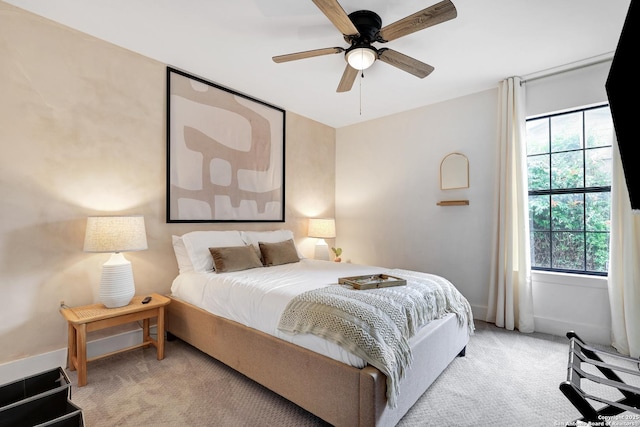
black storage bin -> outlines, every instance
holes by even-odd
[[[36,427],[84,427],[84,417],[81,409],[76,407],[72,404],[77,410],[55,419],[39,425]]]
[[[70,401],[71,393],[71,384],[63,369],[59,368],[19,380],[0,387],[0,427],[14,427],[53,426],[57,427],[84,426],[83,411]]]
[[[6,407],[15,403],[43,393],[57,393],[64,394],[69,400],[71,397],[71,382],[62,368],[58,368],[44,372],[12,382],[0,387],[0,412]]]
[[[14,405],[5,410],[0,411],[0,426],[5,427],[25,427],[58,425],[63,426],[72,425],[81,427],[84,423],[76,424],[65,424],[68,415],[73,415],[76,413],[81,413],[80,409],[62,394],[58,393],[53,394],[41,394],[26,400],[18,405]]]

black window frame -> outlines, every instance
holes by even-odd
[[[527,122],[543,119],[549,120],[548,138],[549,148],[545,154],[536,153],[531,155],[527,152],[527,165],[529,158],[546,154],[549,158],[549,188],[542,190],[529,190],[529,182],[527,181],[528,196],[527,201],[527,211],[530,212],[529,197],[534,196],[548,196],[551,204],[552,197],[556,195],[573,194],[581,194],[584,201],[587,194],[602,193],[611,193],[611,185],[586,187],[587,174],[584,168],[586,164],[586,156],[589,151],[613,146],[607,145],[592,147],[586,147],[585,112],[606,107],[611,108],[605,103],[586,107],[573,109],[560,112],[535,116],[526,119]],[[607,272],[587,270],[588,263],[587,258],[588,249],[587,240],[587,233],[606,233],[610,236],[611,230],[607,231],[588,231],[587,224],[587,202],[582,205],[583,212],[582,229],[571,232],[582,232],[584,242],[583,247],[583,261],[584,269],[580,270],[553,267],[553,210],[549,208],[549,230],[535,230],[536,233],[549,233],[549,267],[533,266],[533,253],[534,249],[533,236],[534,232],[532,219],[530,218],[530,249],[532,260],[531,269],[535,271],[544,271],[562,273],[578,274],[594,276],[608,276],[608,265]],[[570,153],[571,152],[582,152],[582,163],[583,167],[582,178],[583,187],[571,188],[553,189],[552,170],[552,160],[554,154]],[[582,113],[582,147],[575,149],[551,151],[552,137],[552,118],[577,113]],[[527,166],[527,180],[529,180],[529,170]]]

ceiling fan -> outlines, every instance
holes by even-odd
[[[311,0],[343,35],[345,41],[351,45],[347,48],[335,47],[318,49],[276,56],[272,58],[274,62],[279,63],[320,56],[345,52],[345,57],[347,64],[336,92],[345,92],[350,90],[359,72],[369,67],[378,59],[422,79],[433,71],[434,67],[394,50],[386,48],[375,48],[372,43],[385,43],[426,28],[451,20],[457,16],[456,8],[450,0],[445,0],[383,27],[381,17],[374,12],[366,10],[361,10],[347,14],[337,0]]]

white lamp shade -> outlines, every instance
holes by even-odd
[[[308,230],[308,236],[310,237],[322,239],[331,238],[336,238],[335,223],[335,219],[311,218],[313,219],[309,219]]]
[[[135,294],[135,287],[131,263],[127,260],[121,252],[128,251],[138,251],[148,249],[143,216],[96,216],[88,218],[84,246],[84,252],[113,252],[112,256],[102,267],[99,296],[100,300],[106,307],[111,308],[127,306]]]
[[[363,70],[368,68],[374,63],[377,58],[377,53],[371,48],[363,47],[359,47],[348,51],[346,54],[347,61],[352,68],[359,70]]]
[[[148,249],[144,221],[144,217],[140,215],[135,216],[93,216],[88,218],[87,223],[84,245],[84,252],[115,252],[138,251]]]
[[[314,256],[315,259],[325,260],[329,260],[329,253],[328,246],[324,239],[329,238],[336,238],[335,221],[333,218],[313,218],[309,219],[308,230],[308,236],[314,238],[318,239],[315,249]]]

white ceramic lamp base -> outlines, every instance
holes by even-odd
[[[329,251],[328,245],[324,239],[318,239],[318,240],[315,247],[314,255],[314,259],[321,260],[330,260]]]
[[[135,294],[135,288],[131,264],[122,253],[114,253],[108,261],[103,265],[100,285],[99,298],[104,305],[109,308],[113,308],[125,306],[129,303]]]

